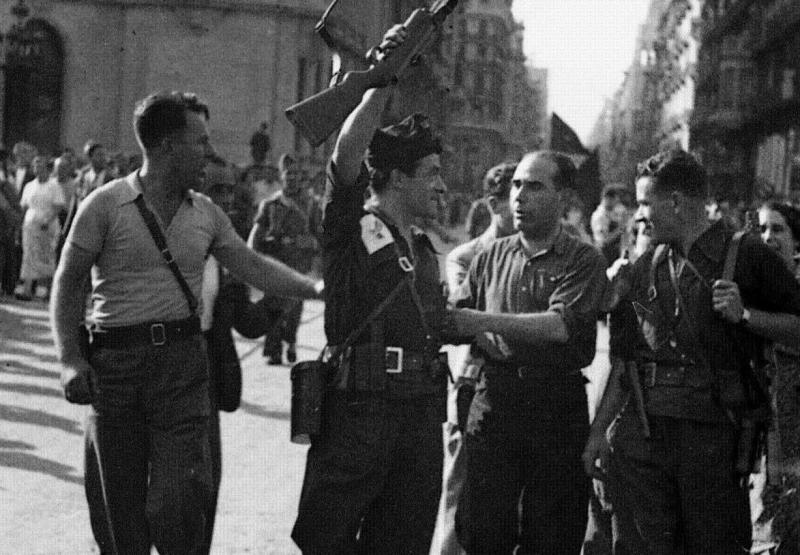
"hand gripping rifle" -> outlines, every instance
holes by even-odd
[[[403,70],[416,60],[435,40],[444,20],[455,8],[458,0],[437,0],[431,8],[415,9],[403,25],[408,33],[402,44],[386,53],[381,52],[379,47],[372,48],[367,55],[367,59],[375,63],[369,69],[362,71],[349,71],[340,82],[286,109],[286,116],[302,135],[315,147],[320,145],[338,128],[361,101],[364,93],[369,89],[383,87],[397,81]]]

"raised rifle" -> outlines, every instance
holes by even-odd
[[[432,7],[415,9],[403,25],[408,33],[402,44],[388,52],[382,52],[379,47],[372,48],[366,57],[375,63],[368,70],[347,72],[340,82],[288,108],[285,112],[288,119],[307,140],[315,147],[321,144],[338,128],[361,101],[364,93],[371,88],[380,88],[397,81],[402,71],[415,61],[435,40],[445,19],[455,8],[458,0],[437,0]]]

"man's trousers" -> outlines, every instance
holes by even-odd
[[[209,449],[209,419],[208,368],[205,341],[200,335],[186,339],[173,341],[161,346],[139,346],[122,349],[93,349],[90,360],[97,377],[99,392],[87,417],[85,465],[85,486],[93,532],[102,553],[149,554],[153,544],[162,555],[202,553],[208,508],[212,490],[211,463]]]
[[[433,532],[441,489],[442,471],[442,444],[441,425],[446,413],[445,396],[416,400],[391,400],[360,393],[358,398],[330,389],[325,405],[323,434],[313,439],[308,453],[306,470],[297,519],[291,536],[304,554],[397,553],[427,555]]]
[[[583,377],[577,372],[554,375],[532,375],[521,378],[512,367],[484,370],[470,408],[466,439],[467,465],[466,485],[456,516],[458,538],[468,553],[481,554],[489,553],[548,554],[579,553],[586,529],[590,482],[582,467],[581,456],[588,433],[587,403]]]
[[[669,555],[684,554],[725,555],[750,552],[751,534],[748,493],[733,472],[734,451],[736,446],[736,431],[729,422],[710,423],[656,416],[649,416],[651,438],[644,439],[641,424],[633,411],[628,410],[619,418],[612,440],[613,451],[609,467],[609,494],[618,523],[621,540],[628,552],[645,555]]]

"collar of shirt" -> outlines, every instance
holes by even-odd
[[[536,252],[532,256],[528,256],[525,248],[522,242],[520,233],[516,234],[513,240],[513,248],[516,250],[521,252],[526,258],[533,259],[544,255],[552,251],[557,256],[561,256],[566,252],[567,246],[567,235],[564,231],[562,226],[559,223],[559,231],[549,246]]]
[[[120,205],[131,203],[141,194],[143,194],[140,184],[138,171],[130,174],[120,179],[126,184],[118,199],[119,206]],[[187,202],[191,205],[193,205],[193,199],[197,194],[194,190],[189,190],[184,197]]]

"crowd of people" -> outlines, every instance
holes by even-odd
[[[3,291],[27,300],[52,278],[51,317],[65,397],[72,403],[89,405],[85,443],[85,486],[93,534],[102,553],[209,553],[223,460],[217,411],[237,410],[243,385],[231,329],[249,337],[264,337],[264,355],[274,364],[297,360],[296,332],[304,298],[323,298],[327,345],[317,364],[298,364],[297,372],[318,372],[321,390],[298,390],[295,403],[316,392],[319,426],[312,435],[292,538],[304,553],[507,553],[726,554],[748,552],[800,553],[800,409],[797,396],[800,371],[799,209],[771,198],[754,206],[754,217],[740,219],[708,209],[706,171],[693,155],[678,149],[659,152],[639,165],[634,184],[605,186],[590,218],[575,191],[576,167],[566,154],[542,149],[488,169],[466,242],[448,253],[442,276],[437,251],[426,230],[444,233],[440,225],[447,190],[441,162],[442,145],[425,114],[392,114],[395,81],[388,78],[368,92],[343,124],[325,173],[311,177],[287,154],[274,166],[267,162],[270,140],[263,126],[250,139],[252,163],[241,171],[218,157],[209,138],[210,109],[193,94],[178,92],[152,94],[136,104],[133,128],[142,153],[133,163],[110,162],[102,145],[87,143],[82,171],[70,151],[51,162],[25,145],[16,145],[1,182]],[[598,318],[609,326],[611,368],[607,386],[590,421],[583,371],[595,358]],[[407,31],[398,25],[387,33],[379,50],[385,54],[404,42]],[[88,290],[93,304],[88,322],[84,318]],[[254,303],[248,285],[266,294]]]

